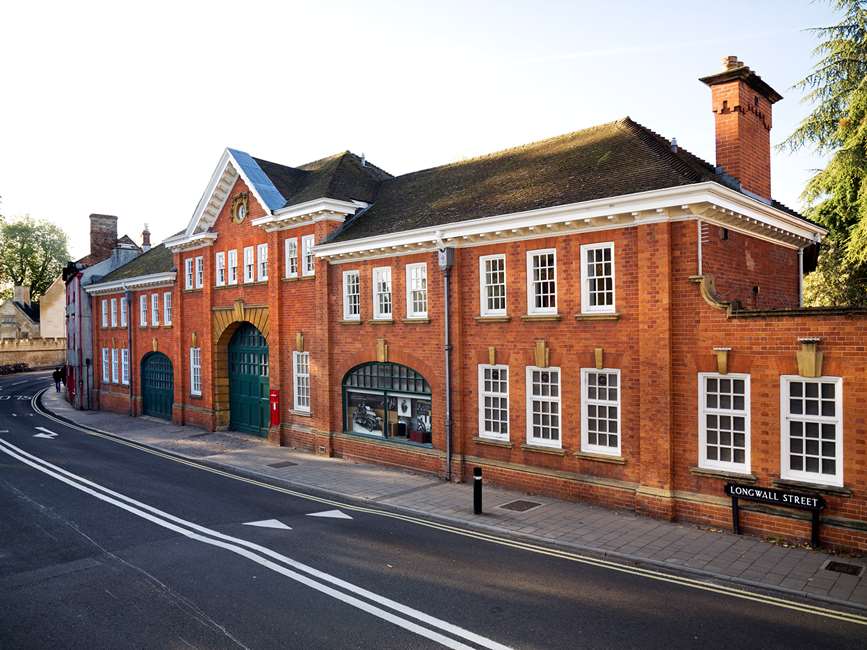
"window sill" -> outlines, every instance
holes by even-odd
[[[771,482],[774,487],[789,488],[796,488],[816,492],[839,496],[848,497],[852,497],[852,492],[849,488],[824,484],[806,482],[787,479],[773,479]]]
[[[560,456],[565,456],[566,452],[561,448],[548,447],[529,444],[523,442],[520,446],[523,450],[528,451]]]
[[[509,322],[512,318],[506,315],[501,316],[476,316],[475,321],[479,323],[502,323]]]
[[[267,278],[266,280],[250,281],[245,281],[240,285],[243,286],[261,286],[269,284]]]
[[[619,455],[609,455],[601,453],[589,452],[576,452],[574,456],[580,459],[622,465],[626,465],[626,459]]]
[[[359,320],[342,320],[338,321],[338,324],[345,325],[361,325],[363,321]]]
[[[562,317],[558,314],[529,314],[521,316],[521,320],[527,322],[531,322],[560,321]]]
[[[755,483],[758,479],[753,473],[742,473],[724,470],[710,469],[694,466],[689,468],[689,472],[695,475],[726,480],[736,480],[744,482]]]
[[[405,324],[428,324],[432,321],[427,317],[419,317],[417,318],[404,318],[401,322]]]
[[[198,394],[190,393],[189,398],[193,400],[202,400],[203,398],[202,394]]]
[[[368,324],[377,325],[394,325],[394,319],[372,319],[367,321]]]
[[[312,416],[312,412],[308,410],[306,411],[302,410],[290,409],[289,408],[288,413],[294,416],[306,417],[311,418]]]
[[[186,288],[182,290],[185,293],[191,293],[202,292],[204,288]]]
[[[580,313],[575,315],[575,319],[579,321],[615,321],[620,319],[620,314],[616,312],[611,313]]]
[[[296,277],[285,277],[280,279],[284,282],[295,282],[299,280],[299,277],[295,276]]]
[[[473,437],[473,441],[478,444],[498,447],[503,448],[507,448],[511,449],[514,445],[510,442],[506,440],[500,440],[492,438],[488,438],[480,436]]]
[[[311,274],[309,275],[303,275],[298,278],[300,280],[312,280],[316,278],[315,274]]]

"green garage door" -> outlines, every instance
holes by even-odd
[[[258,329],[249,323],[244,323],[234,334],[229,344],[230,428],[234,430],[263,436],[267,436],[269,425],[269,397],[268,346],[264,337]]]
[[[173,371],[170,359],[162,353],[155,352],[144,356],[141,367],[142,414],[166,419],[171,420],[173,397]]]

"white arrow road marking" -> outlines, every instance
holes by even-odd
[[[54,439],[58,434],[47,429],[43,427],[35,427],[35,429],[44,432],[42,433],[34,434],[33,438],[34,437],[45,438],[50,439]]]
[[[243,525],[266,528],[290,530],[293,529],[280,521],[275,519],[267,519],[269,520],[264,520],[244,523]]]
[[[326,518],[345,519],[353,519],[350,515],[346,514],[338,509],[314,513],[308,513],[307,516],[316,517]]]
[[[21,462],[74,488],[162,527],[199,542],[225,549],[319,592],[449,648],[464,650],[473,650],[454,636],[490,650],[510,650],[505,645],[321,571],[263,546],[195,524],[138,501],[74,474],[25,451],[0,438],[0,451]]]

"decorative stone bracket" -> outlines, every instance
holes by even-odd
[[[598,371],[604,368],[603,355],[603,347],[599,347],[594,349],[595,366]]]
[[[496,365],[496,348],[491,345],[488,349],[488,357],[489,365]]]
[[[813,378],[822,376],[823,352],[818,350],[818,346],[822,338],[814,337],[804,337],[797,339],[801,345],[801,349],[796,354],[798,369],[798,374],[803,377],[808,377]]]
[[[377,338],[377,361],[383,363],[388,361],[388,345],[384,338]]]
[[[703,299],[711,306],[721,310],[726,311],[727,316],[741,309],[741,305],[739,301],[725,301],[721,299],[717,293],[715,286],[715,281],[713,275],[706,273],[703,275],[690,276],[689,281],[699,285],[700,292]]]
[[[713,350],[716,356],[717,366],[717,372],[722,375],[728,374],[728,355],[731,350],[731,347],[714,347]]]
[[[545,368],[549,367],[550,353],[550,349],[547,345],[545,339],[538,339],[535,341],[534,354],[534,359],[536,367]]]

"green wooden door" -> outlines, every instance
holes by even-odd
[[[145,356],[142,362],[141,371],[142,414],[171,420],[173,397],[173,372],[171,360],[164,354],[155,352]]]
[[[230,428],[234,430],[263,436],[267,436],[269,425],[269,396],[268,345],[260,331],[249,323],[244,323],[234,334],[229,344]]]

